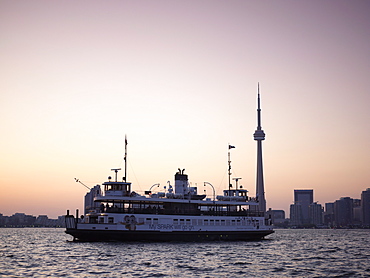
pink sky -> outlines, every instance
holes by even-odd
[[[227,188],[227,143],[237,146],[232,150],[233,174],[242,178],[241,183],[253,196],[255,189],[256,146],[253,136],[256,125],[256,104],[257,82],[261,84],[262,124],[266,137],[263,147],[267,207],[287,210],[293,199],[293,189],[314,189],[314,199],[322,204],[345,196],[359,198],[362,191],[370,186],[370,3],[366,1],[90,1],[9,1],[0,1],[0,107],[1,111],[0,168],[0,212],[7,216],[17,212],[55,217],[64,214],[66,210],[82,209],[85,188],[74,182],[75,176],[90,186],[106,181],[111,168],[122,167],[125,133],[129,141],[129,177],[136,192],[147,190],[154,183],[172,181],[177,168],[185,168],[191,182],[203,189],[203,181],[211,182],[220,193]]]

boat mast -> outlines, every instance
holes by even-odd
[[[230,191],[232,187],[231,180],[231,174],[232,176],[231,169],[231,164],[230,153],[230,149],[235,148],[236,147],[229,144],[228,147],[229,151],[228,152],[228,177],[229,175],[228,180],[228,186]]]
[[[125,166],[125,171],[124,180],[126,183],[127,179],[127,135],[125,135],[125,154],[124,158]]]

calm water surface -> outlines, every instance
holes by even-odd
[[[277,230],[265,240],[250,242],[161,243],[85,243],[71,242],[72,238],[64,233],[64,229],[38,228],[0,228],[0,277],[146,277],[370,277],[370,230]]]

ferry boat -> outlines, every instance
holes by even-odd
[[[215,190],[212,184],[205,182],[204,186],[211,186],[213,190],[213,198],[208,198],[203,194],[198,194],[198,188],[190,185],[185,170],[178,169],[174,177],[174,185],[169,184],[162,192],[155,192],[151,190],[156,184],[151,187],[141,195],[132,190],[132,184],[126,181],[127,166],[127,140],[125,140],[125,175],[120,182],[118,176],[119,169],[112,169],[115,173],[115,180],[108,176],[108,181],[103,182],[102,186],[96,185],[85,197],[85,213],[80,218],[76,210],[76,216],[70,215],[68,211],[66,217],[66,233],[72,235],[74,240],[83,241],[209,241],[220,240],[224,241],[247,240],[259,240],[274,232],[269,219],[265,219],[265,210],[260,209],[261,201],[254,197],[250,197],[247,190],[238,185],[238,178],[234,179],[236,183],[235,188],[230,183],[231,172],[230,149],[234,147],[229,145],[229,188],[223,191],[223,195],[215,196]]]

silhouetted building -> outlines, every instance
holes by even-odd
[[[4,226],[8,226],[23,227],[33,225],[36,219],[37,218],[31,215],[27,215],[24,213],[16,213],[11,216],[5,218],[4,225]]]
[[[88,211],[94,210],[98,210],[100,207],[100,203],[96,203],[94,202],[94,198],[99,195],[101,195],[101,190],[100,185],[97,185],[90,189],[90,191],[85,196],[85,209],[84,213],[85,215],[90,212]]]
[[[47,215],[39,215],[36,220],[35,223],[36,226],[42,227],[46,227],[48,223],[49,218],[48,217]]]
[[[366,191],[362,191],[361,197],[361,201],[362,219],[362,224],[365,226],[370,226],[370,189],[369,187]]]
[[[284,210],[272,210],[270,207],[266,214],[267,218],[271,219],[271,223],[274,225],[280,225],[284,223],[285,221],[285,214]]]
[[[5,222],[5,219],[7,219],[3,216],[4,215],[0,213],[0,226],[4,226]]]
[[[323,224],[323,210],[322,205],[316,202],[309,204],[309,224],[312,224],[316,226],[319,226]]]
[[[333,227],[334,225],[334,203],[325,203],[324,221],[324,224],[330,227]]]
[[[361,200],[359,199],[353,199],[353,224],[357,226],[361,226],[362,222],[362,215]]]
[[[290,206],[290,225],[293,226],[300,226],[303,224],[302,219],[303,219],[302,214],[302,206],[300,203],[296,203],[291,205]]]
[[[353,224],[353,199],[349,197],[343,197],[339,199],[341,200],[336,200],[334,203],[334,214],[335,226],[340,227],[347,227]]]
[[[301,223],[302,225],[309,224],[310,224],[309,211],[309,205],[313,203],[313,191],[314,190],[311,189],[307,190],[294,190],[294,204],[293,206],[297,205],[296,209],[295,206],[293,209],[294,216],[293,217],[297,223]],[[302,212],[298,212],[299,208]],[[298,217],[302,217],[300,219],[296,218]],[[292,214],[290,218],[292,219]]]

